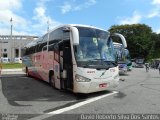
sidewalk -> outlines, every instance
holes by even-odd
[[[1,73],[2,75],[7,74],[24,74],[24,71],[23,73],[22,68],[18,69],[2,69]]]
[[[20,68],[18,69],[2,69],[2,72],[13,72],[18,71],[22,71],[22,69]]]

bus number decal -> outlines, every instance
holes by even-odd
[[[87,71],[87,73],[95,73],[95,71]]]

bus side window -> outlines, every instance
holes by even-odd
[[[47,44],[47,42],[43,42],[45,43],[40,43],[37,45],[36,46],[36,52],[40,52],[41,51],[45,49],[43,49]]]
[[[57,51],[59,50],[59,45],[57,44],[56,43],[53,47],[54,50]]]
[[[29,49],[30,48],[25,48],[24,51],[24,56],[27,55],[28,55],[29,51],[28,53]]]
[[[49,41],[61,41],[63,37],[63,33],[62,28],[59,28],[51,32],[49,37]]]
[[[65,41],[70,40],[70,32],[63,32],[63,40],[67,40]]]
[[[53,51],[54,49],[54,44],[50,45],[49,45],[48,49],[49,51]]]

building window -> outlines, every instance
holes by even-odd
[[[7,52],[7,49],[4,49],[4,52]]]
[[[7,53],[3,53],[3,57],[8,57]]]
[[[15,57],[19,57],[19,49],[15,49]]]

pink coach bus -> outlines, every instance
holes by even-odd
[[[25,71],[27,75],[39,78],[50,83],[54,87],[58,89],[64,89],[73,91],[75,93],[89,93],[106,90],[111,87],[115,87],[118,85],[119,77],[119,72],[114,53],[114,48],[112,40],[112,36],[119,36],[121,39],[124,46],[127,46],[125,38],[121,35],[117,33],[112,35],[105,30],[96,27],[84,25],[63,25],[54,29],[48,33],[38,39],[33,41],[25,46],[25,50],[24,55],[22,61],[25,67]]]

